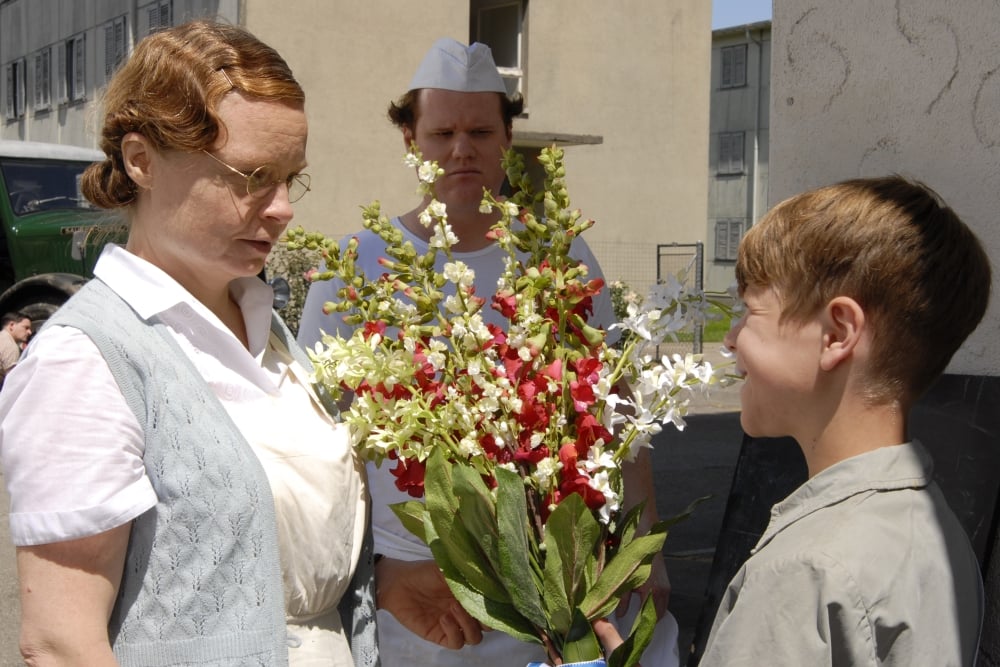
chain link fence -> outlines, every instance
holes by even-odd
[[[606,280],[609,285],[619,281],[638,294],[645,295],[651,286],[664,281],[668,275],[684,276],[683,284],[690,289],[703,290],[704,243],[700,242],[692,243],[659,243],[639,242],[587,241],[601,265]],[[700,326],[693,332],[680,334],[676,343],[669,343],[659,346],[657,354],[702,353],[702,330]]]

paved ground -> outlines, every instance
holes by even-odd
[[[22,665],[18,648],[19,614],[18,594],[14,550],[9,537],[9,525],[8,521],[9,501],[5,486],[0,473],[0,666],[11,667]]]
[[[657,507],[662,517],[674,516],[696,499],[708,495],[709,499],[699,505],[694,515],[674,528],[666,540],[665,551],[673,589],[670,607],[680,626],[680,642],[682,658],[689,646],[700,611],[732,476],[742,437],[737,409],[739,386],[715,391],[710,401],[694,404],[686,429],[679,433],[670,426],[654,440],[653,461]],[[19,610],[13,550],[8,533],[8,499],[4,485],[0,483],[0,667],[13,667],[22,665],[17,648]],[[714,364],[723,360],[710,350],[707,355]]]

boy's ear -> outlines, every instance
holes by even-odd
[[[136,132],[130,132],[123,137],[121,146],[124,168],[129,177],[142,189],[151,189],[153,177],[151,167],[155,150],[146,137]]]
[[[820,360],[821,368],[826,371],[832,370],[842,362],[852,357],[865,334],[866,322],[864,310],[853,298],[842,296],[838,296],[831,300],[825,308],[823,320],[824,327],[823,336],[823,345]]]

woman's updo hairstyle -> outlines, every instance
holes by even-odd
[[[149,35],[138,43],[133,53],[110,81],[103,100],[104,117],[100,145],[107,157],[103,162],[93,164],[84,172],[81,184],[82,193],[97,207],[109,209],[127,206],[136,198],[137,187],[125,172],[121,150],[123,137],[132,131],[142,134],[159,150],[194,152],[209,148],[217,139],[221,124],[217,111],[222,98],[233,89],[249,96],[304,105],[304,93],[284,59],[273,49],[242,28],[210,20],[197,20]]]

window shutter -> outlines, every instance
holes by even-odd
[[[115,70],[124,61],[126,52],[126,25],[124,17],[120,17],[115,21],[114,36],[114,62]]]
[[[720,86],[724,88],[733,87],[740,87],[746,85],[746,68],[747,48],[744,43],[743,45],[725,47],[721,50],[722,62]]]
[[[104,36],[104,75],[105,81],[109,80],[114,67],[114,22],[105,24],[103,32]]]
[[[716,221],[715,232],[715,259],[718,261],[735,261],[737,257],[738,246],[743,234],[743,221],[739,219],[725,219]]]
[[[48,109],[51,101],[51,85],[50,80],[51,56],[51,52],[49,48],[45,48],[35,53],[33,59],[33,105],[36,110]]]
[[[5,117],[8,119],[14,119],[14,75],[13,71],[14,65],[11,63],[5,67],[6,94],[5,101]]]
[[[85,35],[80,34],[73,42],[74,53],[73,62],[73,89],[72,94],[73,100],[81,100],[85,98],[86,90],[86,85],[85,70],[86,66]]]
[[[733,86],[744,86],[746,83],[746,62],[747,50],[745,45],[734,48],[733,79]]]
[[[33,59],[33,100],[34,108],[39,110],[43,105],[43,73],[42,52],[37,52]]]
[[[743,171],[744,167],[744,133],[740,132],[720,133],[717,172],[725,174],[739,173]]]
[[[67,83],[67,48],[65,42],[60,42],[55,46],[56,52],[55,58],[56,62],[55,91],[56,101],[61,104],[67,102],[68,98]]]
[[[715,230],[715,260],[721,260],[728,259],[728,222],[724,220],[716,221]]]
[[[15,81],[16,116],[20,117],[24,116],[26,105],[26,61],[22,58],[14,63]]]
[[[737,252],[739,243],[742,237],[742,221],[734,220],[730,222],[729,233],[729,242],[728,247],[729,253],[726,259],[737,260]]]

